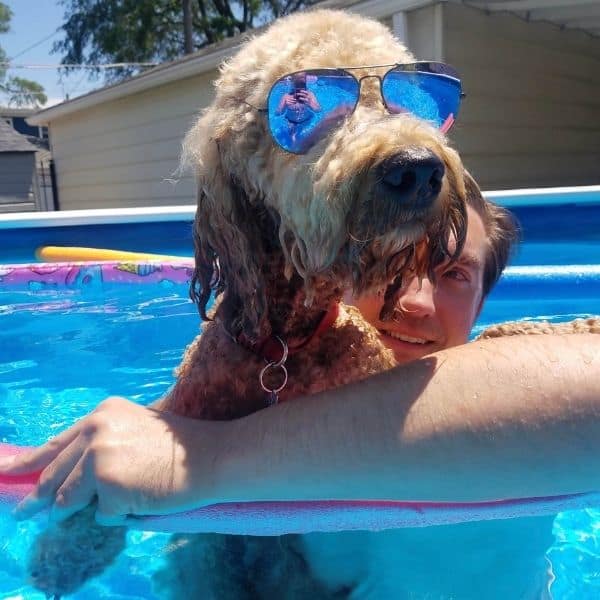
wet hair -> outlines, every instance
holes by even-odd
[[[488,295],[501,276],[521,237],[520,227],[514,215],[508,210],[484,198],[474,180],[467,174],[466,181],[467,196],[466,202],[482,219],[487,237],[488,249],[484,265],[482,294],[484,298]]]

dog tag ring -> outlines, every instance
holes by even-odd
[[[288,347],[285,341],[276,335],[278,341],[281,343],[283,349],[282,358],[278,361],[271,361],[267,363],[260,373],[259,378],[260,384],[263,390],[268,393],[267,402],[268,407],[278,403],[278,393],[286,386],[288,379],[288,373],[285,364],[288,357]],[[283,372],[283,381],[279,387],[273,388],[268,388],[263,379],[265,375],[270,369],[280,368]]]
[[[269,406],[277,404],[278,400],[278,393],[286,386],[288,378],[288,373],[286,367],[282,364],[273,362],[269,362],[260,372],[260,383],[262,388],[268,394],[268,398],[267,402]],[[265,375],[270,369],[280,368],[283,372],[283,382],[278,388],[268,388],[263,379]]]

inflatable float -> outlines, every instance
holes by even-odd
[[[148,253],[132,252],[119,250],[85,247],[42,246],[35,250],[35,255],[38,260],[45,262],[68,262],[91,261],[147,261],[180,262],[186,258],[176,256]]]
[[[215,504],[189,511],[161,516],[142,516],[129,519],[129,524],[132,528],[149,531],[199,533],[206,532],[265,536],[298,533],[362,530],[378,531],[387,529],[452,524],[463,522],[533,516],[550,515],[567,510],[600,507],[600,493],[582,493],[551,497],[510,499],[486,502],[465,503],[409,502],[371,500],[355,501],[338,500],[304,501],[277,501]],[[29,475],[12,476],[0,475],[0,511],[9,511],[35,487],[39,474],[33,473]],[[15,455],[28,449],[0,443],[0,457]]]

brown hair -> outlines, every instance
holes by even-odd
[[[467,205],[474,209],[483,221],[488,241],[488,250],[485,261],[483,277],[483,298],[487,296],[499,279],[514,251],[516,244],[520,239],[520,230],[517,220],[509,210],[483,198],[478,186],[469,174],[466,174]]]

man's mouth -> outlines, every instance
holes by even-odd
[[[405,342],[416,344],[424,345],[432,342],[432,340],[410,336],[391,331],[378,330],[383,334],[391,337],[398,340]]]

